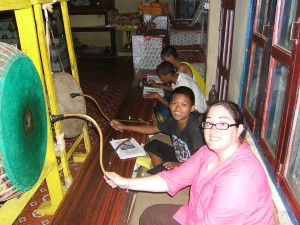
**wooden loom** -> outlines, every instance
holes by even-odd
[[[20,43],[22,52],[28,56],[33,62],[38,72],[43,85],[44,96],[49,96],[45,101],[49,103],[51,114],[58,114],[58,110],[53,83],[48,48],[47,48],[42,10],[42,4],[51,3],[54,1],[48,0],[13,0],[11,1],[0,1],[0,12],[9,10],[14,12],[17,24]],[[44,202],[38,207],[37,214],[53,215],[62,200],[65,191],[61,183],[59,175],[59,168],[62,168],[65,177],[66,189],[71,185],[72,177],[68,165],[68,159],[79,144],[83,138],[87,153],[79,156],[78,161],[84,161],[91,148],[87,127],[85,126],[81,134],[75,142],[67,154],[65,148],[61,153],[61,165],[58,165],[54,151],[54,141],[51,127],[50,120],[48,117],[47,130],[47,150],[45,162],[43,170],[37,183],[28,191],[23,194],[19,197],[6,201],[0,209],[0,224],[12,224],[21,212],[38,188],[42,182],[46,179],[50,197],[50,202]],[[67,0],[56,0],[57,4],[60,4],[63,18],[65,34],[72,73],[72,76],[79,82],[77,66],[70,26],[67,4]],[[58,122],[54,124],[55,133],[57,136],[61,134],[61,124]],[[49,115],[47,111],[47,117]]]

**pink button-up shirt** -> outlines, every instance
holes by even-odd
[[[208,165],[218,156],[205,145],[188,160],[179,167],[177,167],[170,171],[165,171],[158,174],[166,181],[169,188],[169,194],[173,196],[180,190],[185,187],[191,185],[189,204],[181,207],[174,216],[175,220],[182,224],[233,225],[273,225],[273,220],[272,216],[273,206],[271,191],[263,167],[246,143],[244,143],[233,153],[234,154],[218,167],[206,174]]]

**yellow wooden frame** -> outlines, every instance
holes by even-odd
[[[53,83],[49,56],[46,44],[45,32],[42,11],[42,4],[53,2],[49,0],[0,0],[0,11],[13,10],[16,18],[21,48],[22,52],[29,56],[33,62],[38,72],[43,85],[43,89],[46,102],[50,105],[51,114],[58,114],[58,111]],[[87,126],[84,127],[82,133],[69,151],[67,156],[66,151],[61,152],[61,159],[62,163],[58,167],[56,156],[54,152],[54,142],[48,109],[47,111],[47,150],[45,163],[40,177],[36,184],[28,191],[23,194],[20,198],[16,198],[6,201],[0,209],[0,225],[12,224],[18,216],[44,180],[46,179],[50,197],[50,202],[46,202],[42,203],[37,211],[38,214],[42,214],[53,215],[63,198],[64,190],[59,175],[59,168],[63,169],[65,180],[70,185],[72,181],[72,177],[68,165],[68,159],[83,137],[87,153],[89,153],[91,149],[90,141]],[[71,68],[73,77],[79,82],[79,79],[76,60],[70,26],[67,4],[67,0],[57,0],[61,7],[62,12],[68,51],[70,59]],[[61,124],[58,122],[54,124],[56,135],[61,134]],[[84,161],[87,154],[79,156],[78,161]]]

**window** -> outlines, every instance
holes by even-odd
[[[300,190],[300,134],[299,136],[300,130],[300,98],[298,98],[297,107],[293,123],[293,127],[292,132],[293,137],[291,139],[291,151],[289,151],[289,155],[286,169],[285,174],[289,187],[296,199],[297,204],[300,205],[300,197],[299,193],[296,192]],[[300,93],[298,93],[298,97],[299,95]]]
[[[290,204],[292,209],[298,220],[300,220],[300,133],[300,95],[299,97],[300,82],[300,0],[256,0],[255,14],[253,24],[251,45],[247,80],[245,90],[243,111],[247,122],[251,131],[261,147],[270,165]]]

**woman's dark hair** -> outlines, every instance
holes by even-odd
[[[170,99],[170,101],[172,101],[173,95],[176,94],[182,94],[188,97],[192,105],[195,105],[195,96],[193,91],[189,88],[185,86],[181,86],[176,88],[172,91]]]
[[[166,75],[172,73],[170,74],[175,74],[176,72],[175,68],[173,66],[170,62],[164,61],[160,63],[157,67],[157,73],[159,76],[162,75]]]
[[[221,105],[221,106],[225,107],[233,118],[236,124],[238,124],[237,126],[241,124],[244,126],[245,129],[244,118],[242,112],[240,108],[236,103],[230,101],[220,100],[222,101],[217,101],[213,103],[208,107],[206,111],[205,116],[206,118],[206,116],[212,107]],[[244,129],[240,136],[240,139],[244,139],[246,132],[246,130]]]
[[[166,55],[168,57],[172,55],[175,57],[173,58],[178,58],[178,54],[176,48],[173,46],[167,46],[163,48],[161,52],[161,55]]]

